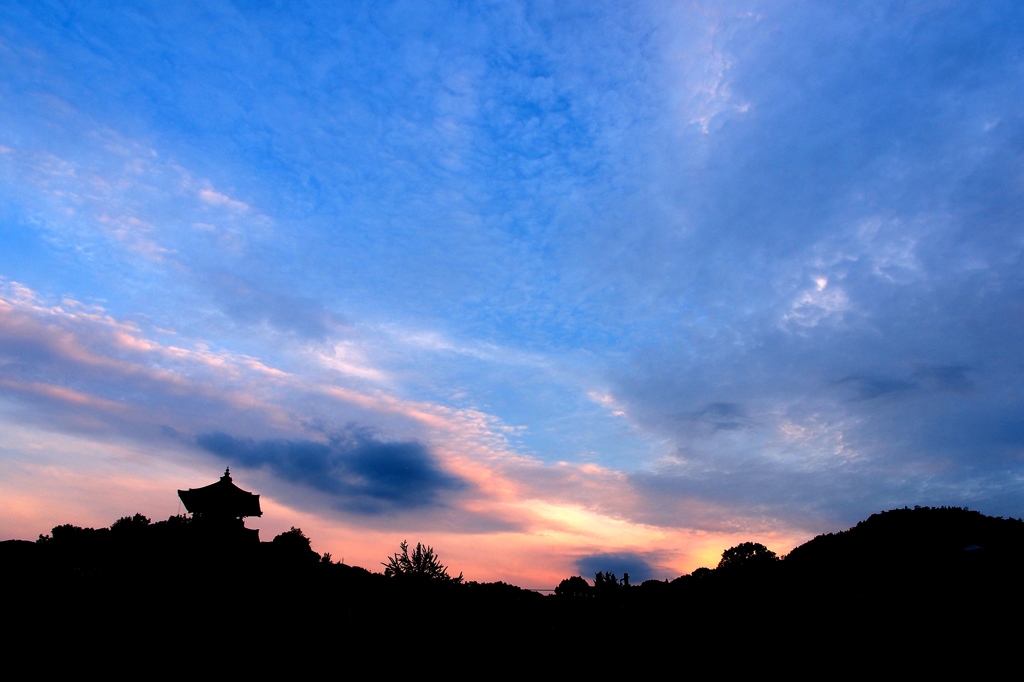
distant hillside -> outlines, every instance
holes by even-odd
[[[956,507],[916,507],[891,510],[875,514],[848,530],[819,536],[791,551],[785,558],[787,566],[846,571],[855,566],[859,570],[874,568],[891,568],[895,563],[919,566],[951,561],[956,563],[968,556],[995,556],[1007,560],[1020,560],[1024,554],[1024,521],[986,516],[978,512]]]
[[[791,551],[781,563],[787,598],[794,607],[810,613],[833,608],[850,614],[907,615],[942,617],[954,614],[970,617],[993,612],[997,605],[1021,604],[1024,598],[1020,577],[1024,571],[1024,521],[991,517],[966,509],[951,507],[918,507],[892,510],[873,515],[849,530],[817,537]]]

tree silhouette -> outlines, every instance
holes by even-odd
[[[561,581],[554,591],[555,595],[562,597],[585,597],[592,595],[592,589],[585,579],[580,576],[572,576]]]
[[[763,566],[777,561],[777,555],[763,544],[751,542],[745,542],[724,551],[717,568],[726,570],[740,568]]]
[[[285,531],[274,538],[271,544],[280,559],[311,563],[320,561],[320,555],[311,549],[311,541],[300,529],[293,526],[289,531]]]
[[[621,586],[615,574],[611,572],[599,572],[595,574],[594,589],[595,594],[603,594],[616,591]]]
[[[382,563],[385,567],[385,575],[389,577],[416,577],[422,579],[435,580],[458,583],[462,583],[463,577],[461,571],[458,577],[454,578],[449,575],[446,566],[442,565],[432,547],[418,543],[410,556],[407,541],[403,540],[400,544],[400,551],[389,558],[387,562]]]
[[[151,519],[137,512],[134,516],[125,516],[120,518],[110,526],[111,531],[116,533],[121,532],[136,532],[140,529],[144,529],[149,527],[151,523]]]

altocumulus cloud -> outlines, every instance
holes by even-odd
[[[326,493],[335,499],[340,509],[363,514],[383,514],[399,510],[443,505],[442,495],[465,488],[465,482],[443,470],[426,447],[418,442],[396,442],[384,441],[363,430],[353,429],[343,433],[330,434],[325,443],[306,439],[284,439],[258,440],[239,438],[220,432],[201,434],[196,439],[198,446],[239,466],[253,468],[265,467],[286,480]]]

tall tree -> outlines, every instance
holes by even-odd
[[[400,544],[400,551],[389,558],[387,562],[382,563],[385,567],[385,575],[391,577],[398,577],[405,576],[459,583],[464,579],[461,572],[455,579],[448,574],[447,566],[442,565],[432,547],[417,543],[416,547],[410,555],[407,541],[403,540]]]

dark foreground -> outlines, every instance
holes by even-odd
[[[503,583],[458,582],[403,575],[389,577],[317,556],[297,531],[263,544],[199,531],[184,518],[152,525],[138,516],[98,530],[62,526],[36,542],[0,542],[7,649],[14,656],[39,657],[42,664],[156,671],[166,666],[199,665],[230,672],[279,673],[289,666],[352,672],[353,665],[389,666],[446,661],[455,665],[517,668],[671,664],[676,674],[697,673],[707,666],[783,665],[787,661],[822,667],[820,674],[879,666],[910,671],[975,668],[1016,659],[1024,594],[1024,523],[954,508],[899,509],[872,516],[848,531],[816,537],[780,560],[750,542],[726,552],[720,565],[669,581],[627,585],[606,573],[596,587],[578,578],[564,580],[557,595],[543,595]]]

